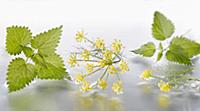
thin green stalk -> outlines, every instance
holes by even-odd
[[[107,81],[110,74],[108,73],[107,72],[106,81]]]
[[[103,58],[100,57],[95,55],[90,54],[91,56],[102,60]]]
[[[153,78],[154,78],[158,79],[163,80],[163,78],[153,75],[150,76]]]
[[[118,72],[116,75],[118,80],[120,80],[120,77]]]
[[[99,68],[94,71],[86,75],[87,76],[89,76],[93,74],[102,69],[103,68]]]
[[[85,40],[86,40],[93,45],[95,45],[95,43],[87,38],[85,36]]]
[[[100,80],[103,79],[103,78],[105,75],[109,67],[110,66],[108,66],[101,77],[100,76]]]
[[[92,62],[99,62],[101,61],[93,60],[85,60],[77,59],[77,61],[81,61]]]

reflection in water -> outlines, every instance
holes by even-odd
[[[26,88],[20,91],[8,94],[8,102],[9,110],[7,111],[62,111],[59,109],[66,109],[66,107],[70,107],[69,101],[65,101],[67,100],[68,100],[68,95],[64,94],[70,89],[68,83],[65,81],[42,81],[38,82],[37,86],[35,86],[35,84],[32,85],[28,88]],[[65,104],[60,102],[57,100],[63,101],[67,102],[66,103],[68,106],[62,104]],[[65,110],[68,111],[68,110],[69,109]]]
[[[168,103],[170,103],[170,99],[168,95],[161,94],[159,95],[158,96],[158,104],[161,108],[166,109],[168,108],[170,104]]]
[[[140,93],[141,95],[137,97],[135,97],[136,100],[137,98],[139,102],[141,102],[140,107],[143,106],[147,106],[143,108],[140,108],[140,111],[199,111],[200,96],[193,93],[185,92],[179,93],[181,92],[177,92],[163,93],[156,89],[152,84],[145,82],[138,84],[138,88],[140,89]]]
[[[149,83],[145,81],[143,82],[138,83],[139,89],[144,93],[148,93],[146,94],[151,93],[152,93],[152,89],[153,91],[152,87],[153,86]]]
[[[74,102],[74,111],[124,111],[123,108],[122,103],[119,98],[115,97],[110,97],[105,94],[101,94],[97,93],[89,94],[86,95],[79,92],[75,92],[73,97],[75,97]]]
[[[22,90],[19,92],[12,93],[8,95],[8,104],[9,110],[7,111],[124,111],[123,108],[122,103],[119,98],[115,97],[110,97],[105,94],[94,93],[90,94],[84,94],[69,87],[68,88],[68,83],[65,81],[46,81],[48,82],[43,82],[37,86],[31,85],[33,87],[28,87],[31,89],[26,89]]]

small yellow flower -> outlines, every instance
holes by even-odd
[[[159,87],[161,91],[165,92],[169,92],[171,90],[171,86],[167,83],[166,83],[161,80],[158,84],[158,88]]]
[[[115,39],[113,43],[112,44],[112,50],[116,53],[120,53],[122,49],[122,44],[120,40]]]
[[[72,67],[74,67],[77,63],[77,59],[75,54],[71,54],[73,55],[70,55],[68,62],[68,64]]]
[[[87,64],[86,67],[85,67],[87,72],[89,73],[93,72],[94,68],[94,65],[92,64]]]
[[[126,62],[122,60],[121,60],[119,64],[119,67],[123,73],[127,72],[129,69],[129,68]]]
[[[104,58],[107,60],[108,59],[112,59],[113,53],[111,50],[106,50],[103,54]]]
[[[81,89],[82,92],[87,92],[92,90],[93,89],[90,84],[89,82],[85,81],[83,81],[83,83],[80,89]]]
[[[120,81],[118,81],[115,83],[113,83],[112,88],[113,91],[117,94],[122,94],[123,93],[122,82],[123,81],[118,80]]]
[[[89,60],[90,53],[87,49],[83,49],[85,50],[81,53],[81,57],[85,60]]]
[[[76,34],[75,38],[77,41],[78,42],[83,42],[81,41],[85,40],[85,35],[83,31],[78,31]]]
[[[102,68],[106,66],[107,66],[107,61],[103,59],[99,62],[99,66]]]
[[[76,75],[75,79],[75,83],[78,84],[82,83],[85,79],[85,76],[82,74],[80,73]]]
[[[99,87],[104,90],[105,89],[107,88],[107,82],[105,80],[101,79],[99,79],[98,82]]]
[[[110,74],[114,74],[118,73],[118,71],[112,64],[110,67],[109,65],[108,72]]]
[[[152,70],[144,70],[140,77],[141,79],[146,80],[144,79],[149,79],[150,78],[152,74]]]
[[[104,49],[105,45],[105,43],[103,39],[97,38],[95,42],[95,44],[96,48],[100,49]]]

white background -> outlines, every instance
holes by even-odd
[[[122,39],[128,48],[133,48],[139,44],[147,38],[151,37],[151,29],[150,31],[154,11],[157,10],[165,14],[169,18],[173,21],[176,27],[176,33],[180,35],[190,30],[193,39],[198,39],[200,35],[199,27],[200,25],[200,0],[0,0],[0,38],[5,37],[6,26],[17,25],[22,25],[29,26],[32,30],[34,34],[38,33],[46,29],[46,30],[55,26],[64,25],[63,39],[61,42],[68,46],[71,46],[70,42],[74,36],[76,31],[80,29],[83,29],[93,37],[99,36],[104,38],[117,38]],[[137,37],[138,41],[132,41]],[[131,42],[134,44],[129,44]]]

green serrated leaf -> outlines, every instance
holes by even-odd
[[[200,54],[200,44],[194,41],[188,39],[184,37],[175,37],[171,42],[169,48],[169,50],[176,52],[180,52],[186,57],[190,58],[196,55]]]
[[[23,45],[24,46],[25,46],[30,43],[30,42],[32,38],[32,34],[30,30],[29,31],[28,27],[16,26],[11,26],[13,27],[9,27],[7,28],[6,43],[6,48],[8,53],[12,55],[16,55],[21,53]]]
[[[22,49],[26,57],[29,57],[27,58],[31,57],[34,53],[33,49],[32,49],[29,47],[24,46],[23,48],[22,46]]]
[[[41,79],[63,79],[67,74],[66,70],[64,66],[63,60],[62,59],[59,55],[55,54],[47,57],[45,57],[43,58],[45,62],[43,65],[41,63],[37,64],[36,65],[38,73],[38,76],[37,77]]]
[[[46,31],[48,32],[40,33],[40,34],[35,36],[35,37],[31,42],[31,46],[34,48],[38,49],[39,54],[44,55],[49,55],[54,54],[57,46],[59,42],[62,31],[62,26],[59,27],[55,28],[54,28],[50,30]]]
[[[9,65],[8,68],[7,77],[7,81],[8,87],[10,92],[22,89],[23,88],[27,85],[29,85],[29,84],[36,76],[35,69],[34,65],[30,64],[27,64],[24,59],[21,58],[17,58],[13,60],[12,61]]]
[[[154,38],[158,40],[164,40],[170,37],[171,37],[174,32],[175,29],[173,23],[168,19],[161,13],[157,11],[154,13],[154,20],[152,26],[152,33]]]
[[[39,65],[44,66],[45,66],[45,62],[44,57],[39,54],[34,54],[31,59],[34,60],[32,61]]]
[[[167,60],[174,62],[176,62],[180,64],[192,65],[191,64],[191,60],[182,53],[178,51],[173,51],[169,50],[166,52],[166,56]]]
[[[139,54],[142,55],[146,57],[152,57],[154,55],[155,51],[156,51],[155,46],[153,42],[149,42],[143,45],[138,49],[131,51],[134,52],[135,54]]]
[[[158,53],[157,60],[157,61],[161,61],[159,60],[161,59],[163,55],[163,51],[161,51]]]

